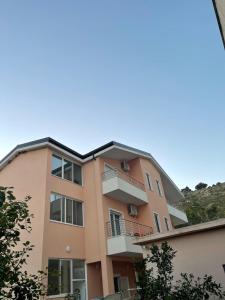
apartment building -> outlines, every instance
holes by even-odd
[[[136,258],[143,255],[142,246],[134,244],[136,238],[149,236],[154,233],[164,233],[173,230],[175,225],[186,223],[187,219],[186,214],[176,207],[177,202],[183,197],[178,188],[157,162],[149,153],[114,142],[109,143],[86,154],[82,155],[50,138],[45,138],[16,146],[0,163],[0,186],[13,186],[16,198],[23,198],[27,195],[31,195],[30,210],[34,215],[32,222],[32,234],[25,234],[24,239],[28,238],[35,246],[27,266],[29,273],[48,267],[48,298],[55,299],[64,299],[66,294],[71,293],[77,294],[77,300],[92,299],[122,291],[124,299],[130,299],[130,289],[136,289],[135,274],[133,263]]]

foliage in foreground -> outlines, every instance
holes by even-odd
[[[192,274],[182,273],[181,274],[180,280],[174,282],[173,271],[173,265],[172,261],[176,254],[176,252],[165,242],[160,246],[154,245],[150,247],[151,254],[146,258],[135,263],[135,268],[138,275],[138,279],[137,286],[139,286],[137,293],[137,299],[144,300],[203,300],[210,299],[211,296],[216,296],[216,299],[225,299],[225,292],[222,291],[222,286],[213,280],[212,276],[206,275],[202,278],[195,279]]]
[[[29,241],[20,242],[21,231],[31,232],[31,219],[32,215],[29,214],[28,203],[31,197],[27,197],[23,200],[19,201],[16,200],[11,188],[0,187],[0,299],[29,300],[35,300],[40,298],[38,297],[45,295],[45,287],[43,283],[44,272],[40,271],[36,274],[28,274],[24,269],[30,252],[32,251],[33,247]]]

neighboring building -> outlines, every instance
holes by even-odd
[[[144,246],[144,255],[149,254],[149,248],[153,243],[159,245],[163,242],[167,241],[170,246],[177,251],[174,261],[174,279],[177,280],[180,278],[180,273],[191,273],[197,276],[203,277],[205,274],[212,275],[217,282],[222,284],[225,290],[225,219],[221,219],[196,225],[189,226],[171,231],[171,232],[140,238],[136,244],[139,245]]]
[[[213,0],[213,4],[215,12],[216,15],[219,28],[223,43],[225,49],[225,0]]]
[[[176,204],[183,196],[179,190],[173,182],[150,154],[115,142],[111,142],[84,155],[78,153],[50,138],[47,138],[16,146],[0,163],[0,186],[14,186],[16,198],[21,198],[31,194],[30,210],[35,216],[32,222],[32,232],[28,238],[35,246],[28,265],[28,271],[35,272],[48,266],[50,272],[48,277],[49,289],[49,297],[58,299],[68,293],[79,292],[82,300],[106,295],[136,287],[133,259],[138,256],[143,255],[142,246],[132,244],[137,237],[150,235],[154,233],[163,233],[170,232],[175,225],[186,223],[187,219],[185,213],[176,208]],[[124,298],[129,298],[129,291],[124,293]]]

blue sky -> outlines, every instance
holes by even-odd
[[[193,188],[200,180],[210,184],[225,180],[225,137],[225,56],[211,0],[168,1],[162,0],[135,1],[131,0],[96,1],[20,0],[20,1],[0,1],[0,108],[1,114],[0,137],[0,159],[17,144],[48,136],[52,137],[78,151],[84,153],[111,140],[114,140],[151,152],[180,188],[188,185]]]

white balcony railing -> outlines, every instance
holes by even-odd
[[[148,203],[148,200],[144,185],[144,184],[133,177],[127,174],[116,169],[112,169],[112,170],[104,172],[102,175],[102,188],[103,194],[107,196],[120,201],[124,203],[129,204],[142,205]]]
[[[130,256],[142,255],[143,253],[142,247],[138,245],[134,245],[134,241],[139,237],[150,236],[153,232],[152,227],[148,226],[127,220],[121,219],[115,223],[109,222],[106,223],[107,246],[108,250],[108,255],[132,255]]]
[[[144,184],[133,177],[117,169],[113,169],[102,173],[102,180],[105,181],[112,178],[116,177],[120,178],[144,191],[145,189]]]

